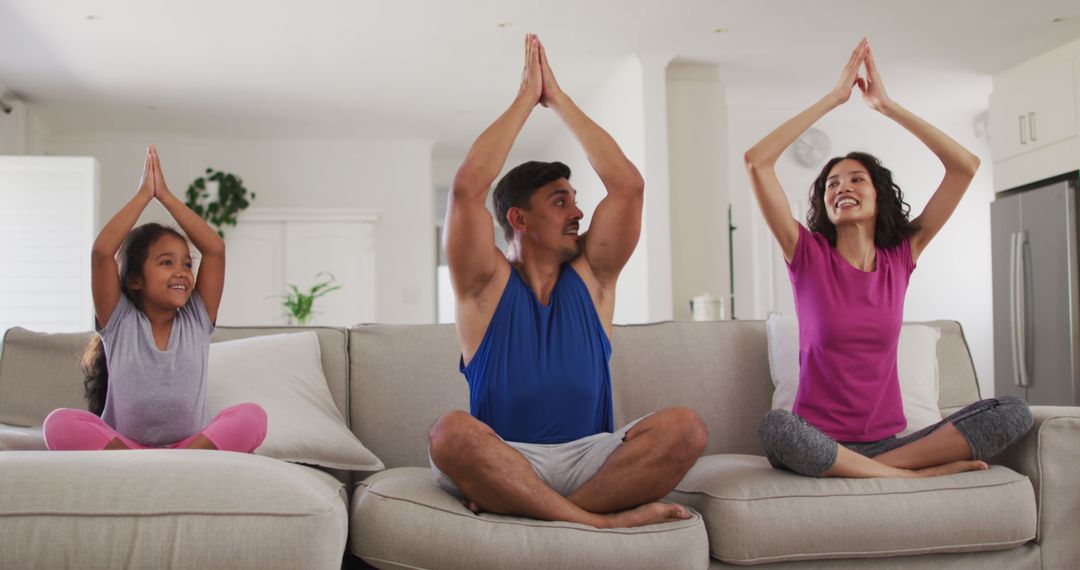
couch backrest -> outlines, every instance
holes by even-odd
[[[772,392],[764,321],[722,321],[718,322],[669,322],[641,325],[615,326],[613,336],[612,377],[616,424],[620,425],[655,410],[674,405],[684,405],[696,410],[709,427],[709,443],[705,453],[761,453],[757,437],[758,419],[770,409]],[[439,415],[454,409],[468,410],[468,386],[458,370],[459,350],[453,325],[366,325],[350,330],[350,366],[352,430],[389,467],[427,465],[427,432]],[[942,335],[938,345],[941,408],[951,408],[979,399],[973,366],[959,324],[950,320],[922,323],[939,329]]]
[[[939,408],[943,410],[961,407],[980,399],[981,395],[974,366],[963,331],[959,323],[955,321],[940,320],[920,323],[938,328],[941,334],[937,348],[939,383]]]
[[[761,321],[718,321],[714,322],[669,322],[614,327],[611,366],[616,424],[622,425],[655,410],[673,406],[689,406],[700,415],[710,431],[706,453],[736,453],[759,454],[757,431],[759,420],[770,408],[773,387],[770,378],[765,329]]]
[[[40,333],[16,327],[6,330],[0,355],[0,423],[18,426],[40,426],[51,410],[62,407],[86,409],[80,360],[83,352],[93,333]]]
[[[319,337],[324,371],[336,405],[351,422],[351,430],[389,467],[427,465],[427,430],[441,414],[454,409],[468,410],[468,386],[458,370],[459,350],[453,325],[367,325],[348,330],[323,327],[218,327],[213,341],[314,329]],[[613,394],[616,422],[620,425],[656,409],[683,404],[696,410],[708,424],[710,435],[707,453],[760,453],[756,435],[757,420],[770,408],[772,389],[769,373],[764,321],[725,321],[717,322],[673,322],[615,327],[613,335]],[[84,407],[78,358],[92,333],[46,334],[15,328],[6,332],[0,356],[0,423],[37,427],[55,407]],[[938,347],[941,409],[956,408],[980,398],[973,366],[960,325],[950,320],[922,323],[939,329],[942,334]]]
[[[427,466],[427,434],[435,420],[444,413],[455,409],[469,410],[467,383],[458,370],[460,351],[453,325],[363,325],[350,330],[350,409],[352,432],[388,467]]]
[[[40,426],[45,418],[54,408],[65,407],[85,409],[86,403],[83,396],[83,379],[79,363],[82,352],[93,333],[39,333],[16,327],[6,331],[0,356],[0,423],[21,426]],[[337,406],[344,416],[348,418],[348,334],[346,329],[325,327],[218,327],[212,337],[213,342],[281,333],[291,333],[314,330],[319,339],[322,362],[330,391]]]

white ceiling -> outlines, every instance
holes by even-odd
[[[522,34],[535,31],[546,44],[553,68],[565,90],[579,100],[587,97],[616,65],[632,53],[662,61],[673,59],[715,63],[732,93],[753,93],[756,101],[799,106],[830,87],[853,46],[863,34],[869,37],[893,97],[985,98],[987,76],[1080,36],[1080,3],[1075,0],[910,0],[903,2],[867,0],[543,0],[264,1],[260,0],[0,0],[0,82],[33,106],[48,129],[65,132],[169,133],[221,137],[405,137],[432,140],[443,153],[459,153],[509,102],[516,90],[521,66]],[[546,139],[555,123],[544,122],[526,135],[526,147]]]

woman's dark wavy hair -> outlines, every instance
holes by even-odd
[[[142,268],[148,256],[150,247],[165,235],[172,235],[186,242],[186,237],[174,228],[155,223],[149,223],[134,228],[125,238],[118,253],[119,280],[122,294],[139,310],[143,309],[142,297],[130,287],[133,280],[142,275]],[[100,335],[94,334],[83,353],[81,363],[84,376],[84,387],[89,411],[99,416],[103,413],[108,389],[108,374],[106,358]],[[98,323],[101,328],[107,323]]]
[[[810,201],[807,217],[807,228],[813,232],[819,232],[826,236],[834,248],[836,244],[836,227],[828,218],[824,197],[829,173],[838,162],[847,159],[855,160],[866,168],[876,192],[876,204],[877,212],[874,241],[877,247],[886,248],[898,245],[918,229],[918,225],[909,219],[910,207],[904,200],[902,190],[893,180],[891,171],[883,166],[877,158],[867,153],[859,152],[851,152],[845,156],[833,158],[827,162],[810,188]]]

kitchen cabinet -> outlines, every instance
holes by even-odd
[[[990,98],[990,138],[994,167],[994,189],[999,192],[1072,171],[1080,169],[1080,87],[1080,39],[1039,56],[994,76],[992,94]]]

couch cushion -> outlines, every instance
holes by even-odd
[[[717,455],[702,457],[668,498],[697,509],[706,521],[712,556],[729,563],[752,564],[797,560],[885,557],[931,553],[990,551],[1013,548],[1034,539],[1036,529],[1036,506],[1029,478],[999,465],[985,471],[922,479],[814,479],[771,468],[764,457],[745,455]]]
[[[963,330],[957,321],[939,320],[937,321],[928,321],[922,324],[938,328],[941,333],[941,337],[938,343],[938,367],[940,384],[939,399],[939,407],[943,410],[943,416],[947,415],[944,410],[948,408],[961,407],[979,400],[981,397],[973,363]]]
[[[80,367],[80,358],[93,333],[40,333],[17,327],[5,331],[0,359],[0,422],[20,426],[40,426],[47,415],[55,409],[62,407],[85,409],[83,378]]]
[[[352,432],[388,467],[428,466],[428,432],[435,421],[443,414],[452,410],[469,410],[468,384],[458,369],[460,351],[453,325],[364,325],[349,330]]]
[[[688,520],[636,528],[603,530],[572,523],[550,522],[488,514],[475,515],[437,485],[429,468],[399,468],[378,473],[359,485],[353,497],[350,546],[353,553],[379,568],[455,568],[488,569],[516,568],[643,569],[670,568],[708,568],[707,539],[700,515],[694,512]]]
[[[615,423],[619,426],[656,410],[672,406],[689,406],[699,414],[708,428],[709,436],[705,453],[761,453],[757,430],[761,417],[770,410],[773,388],[769,374],[764,321],[716,321],[712,322],[668,322],[640,325],[616,326],[613,332],[613,352],[611,361]]]
[[[343,484],[325,472],[258,456],[225,452],[186,450],[144,450],[99,452],[0,452],[0,568],[79,566],[85,568],[153,567],[188,568],[339,568],[346,543],[347,525],[346,502]]]

